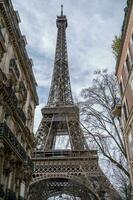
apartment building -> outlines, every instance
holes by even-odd
[[[33,164],[31,159],[31,155],[33,148],[35,145],[35,139],[33,133],[34,114],[35,108],[38,103],[38,98],[37,94],[36,89],[37,84],[33,73],[32,66],[33,64],[27,53],[26,46],[27,43],[26,38],[21,32],[19,27],[20,19],[18,12],[14,10],[11,0],[0,0],[0,199],[13,200],[22,200],[27,199],[29,184],[32,176]]]
[[[129,164],[129,169],[131,177],[132,185],[133,187],[133,2],[132,0],[128,0],[127,2],[127,6],[125,9],[125,16],[122,28],[121,45],[120,53],[118,57],[116,68],[116,74],[120,88],[121,96],[121,106],[117,107],[118,110],[121,118],[123,133],[125,141],[127,152]]]

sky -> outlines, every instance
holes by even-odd
[[[33,68],[38,85],[39,104],[36,109],[35,116],[34,131],[35,133],[42,118],[41,112],[41,108],[45,106],[47,102],[54,63],[54,59],[56,42],[56,35],[57,31],[56,22],[56,16],[60,14],[60,7],[62,3],[64,6],[64,13],[67,17],[68,21],[67,36],[68,58],[69,67],[72,91],[74,99],[80,99],[80,93],[82,89],[88,87],[91,83],[93,72],[97,69],[102,69],[107,68],[110,72],[115,71],[115,59],[112,53],[111,47],[112,41],[115,35],[119,35],[121,32],[121,28],[124,16],[124,8],[126,5],[126,0],[21,0],[12,0],[14,8],[19,11],[21,22],[20,27],[23,35],[26,35],[27,41],[27,50],[30,56],[33,60],[34,65]]]

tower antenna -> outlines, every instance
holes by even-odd
[[[61,5],[61,16],[63,16],[63,5]]]

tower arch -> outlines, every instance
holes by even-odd
[[[83,200],[91,200],[95,199],[96,200],[100,200],[100,197],[92,190],[91,186],[88,185],[84,183],[84,180],[80,179],[79,180],[74,177],[69,178],[57,177],[53,177],[55,178],[51,178],[39,180],[37,182],[33,182],[30,187],[30,200],[32,200],[39,195],[40,197],[40,199],[38,200],[47,200],[51,198],[49,197],[64,195],[64,194],[67,195],[72,196],[76,198],[79,198]],[[35,189],[36,187],[36,191]],[[36,197],[35,195],[36,193]]]

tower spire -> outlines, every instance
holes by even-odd
[[[63,5],[61,5],[61,16],[63,16]]]
[[[73,104],[73,100],[71,90],[70,80],[69,73],[68,64],[67,49],[66,36],[67,20],[65,15],[63,15],[63,5],[61,5],[61,16],[57,16],[57,18],[56,22],[58,30],[57,33],[57,38],[55,56],[54,67],[52,79],[51,86],[49,94],[48,102],[48,106],[67,105],[71,105]]]

